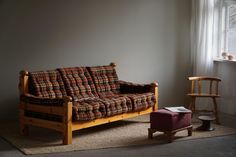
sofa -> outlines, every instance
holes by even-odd
[[[137,84],[119,80],[116,71],[116,67],[115,63],[110,63],[112,64],[102,66],[80,67],[57,68],[53,70],[37,71],[32,72],[24,71],[20,72],[19,90],[20,90],[19,114],[20,130],[23,135],[28,135],[29,131],[29,126],[34,126],[52,129],[61,132],[63,136],[63,144],[72,144],[72,132],[77,130],[116,121],[141,115],[150,113],[158,109],[158,84],[154,82],[150,84]]]

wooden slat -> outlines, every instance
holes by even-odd
[[[211,79],[210,81],[209,94],[212,94],[212,85],[213,81]]]
[[[195,80],[191,81],[191,93],[194,93],[195,89],[195,81],[193,81]]]
[[[110,117],[97,119],[92,121],[86,122],[73,122],[72,125],[72,131],[78,130],[81,129],[90,127],[98,125],[107,123],[116,121],[128,118],[136,117],[137,116],[147,114],[153,112],[152,107],[151,107],[147,109],[142,111],[136,112],[126,113],[120,114],[122,115],[117,115]]]
[[[216,93],[218,96],[218,86],[219,82],[216,82],[216,87],[215,91],[216,89]]]
[[[221,81],[221,79],[217,77],[213,77],[203,76],[197,76],[195,77],[188,77],[188,80],[210,80]]]
[[[210,110],[204,109],[199,109],[194,111],[196,112],[194,113],[211,113],[215,111],[208,109]]]
[[[198,80],[198,92],[200,95],[201,91],[201,82],[202,81]]]
[[[197,97],[220,97],[220,95],[212,94],[205,93],[197,94],[199,93],[195,93],[191,94],[188,94],[188,96]]]
[[[64,116],[66,111],[65,111],[63,107],[51,106],[43,106],[30,104],[21,102],[21,104],[19,106],[20,109],[28,110],[38,112],[50,114],[61,115],[59,116]]]
[[[35,126],[46,128],[56,130],[56,131],[63,132],[64,129],[63,124],[63,123],[56,122],[40,119],[28,117],[25,117],[21,120],[23,120],[24,124]]]

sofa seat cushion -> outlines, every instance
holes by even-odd
[[[72,112],[73,120],[74,121],[87,121],[96,119],[101,118],[106,116],[106,111],[105,106],[102,102],[98,100],[99,101],[93,100],[87,100],[83,101],[79,101],[73,102]]]
[[[106,108],[106,114],[107,116],[111,116],[124,113],[131,111],[132,111],[132,106],[131,99],[129,97],[118,95],[112,95],[114,96],[103,98],[101,98],[101,103],[102,101]]]
[[[98,93],[100,97],[104,97],[113,95],[115,92],[115,94],[119,92],[119,86],[118,77],[115,68],[112,66],[97,66],[93,67],[88,67],[88,69],[90,72],[97,90]]]
[[[151,92],[153,87],[153,84],[139,84],[125,81],[119,80],[120,88],[120,93],[126,94],[127,93],[144,93]]]
[[[149,93],[144,93],[140,94],[142,93],[132,94],[123,94],[126,96],[130,98],[132,102],[133,106],[132,105],[133,111],[141,110],[149,107],[150,107],[154,105],[156,101],[156,97],[155,97],[154,93],[148,92]]]
[[[89,73],[85,67],[76,67],[72,68],[62,68],[58,69],[62,76],[63,82],[64,80],[66,90],[68,94],[68,96],[71,96],[74,101],[78,101],[80,99],[94,98],[98,97],[93,81]]]
[[[61,98],[65,96],[66,96],[66,91],[61,77],[57,70],[52,70],[50,71],[44,71],[30,72],[29,75],[29,91],[32,95],[47,98]]]

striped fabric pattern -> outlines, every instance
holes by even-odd
[[[74,102],[73,101],[73,106],[72,110],[73,120],[76,121],[88,121],[104,117],[106,116],[106,111],[105,106],[102,102],[93,100],[86,100],[88,101]]]
[[[115,93],[118,93],[119,89],[118,77],[116,71],[114,67],[110,66],[97,66],[93,67],[88,67],[89,72],[90,72],[97,90],[98,93],[100,97],[104,97],[109,96]]]
[[[150,93],[141,93],[137,94],[139,93],[133,94],[125,94],[125,96],[129,97],[131,100],[133,105],[132,109],[133,107],[133,111],[137,111],[140,110],[145,109],[154,105],[156,101],[156,97],[155,97],[154,93],[148,92]]]
[[[68,96],[71,96],[74,101],[77,101],[81,99],[91,98],[95,98],[98,97],[95,86],[91,77],[89,73],[85,67],[75,67],[71,68],[62,68],[58,69],[62,76],[63,82],[64,80],[66,90],[68,94]]]
[[[49,70],[51,71],[46,71],[30,72],[29,75],[30,91],[33,95],[46,98],[61,98],[64,96],[66,96],[66,93],[64,85],[59,73],[55,70]]]

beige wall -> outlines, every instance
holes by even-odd
[[[159,82],[160,106],[175,105],[182,105],[186,103],[187,83],[186,79],[189,74],[190,68],[189,58],[190,46],[189,38],[190,20],[190,0],[79,0],[24,0],[18,1],[10,0],[1,0],[0,5],[0,69],[1,73],[0,82],[0,121],[7,119],[15,119],[17,114],[18,92],[18,72],[23,69],[32,70],[42,70],[51,69],[59,67],[101,65],[107,64],[113,61],[117,63],[118,67],[118,74],[120,79],[140,83],[147,83],[156,80]]]

